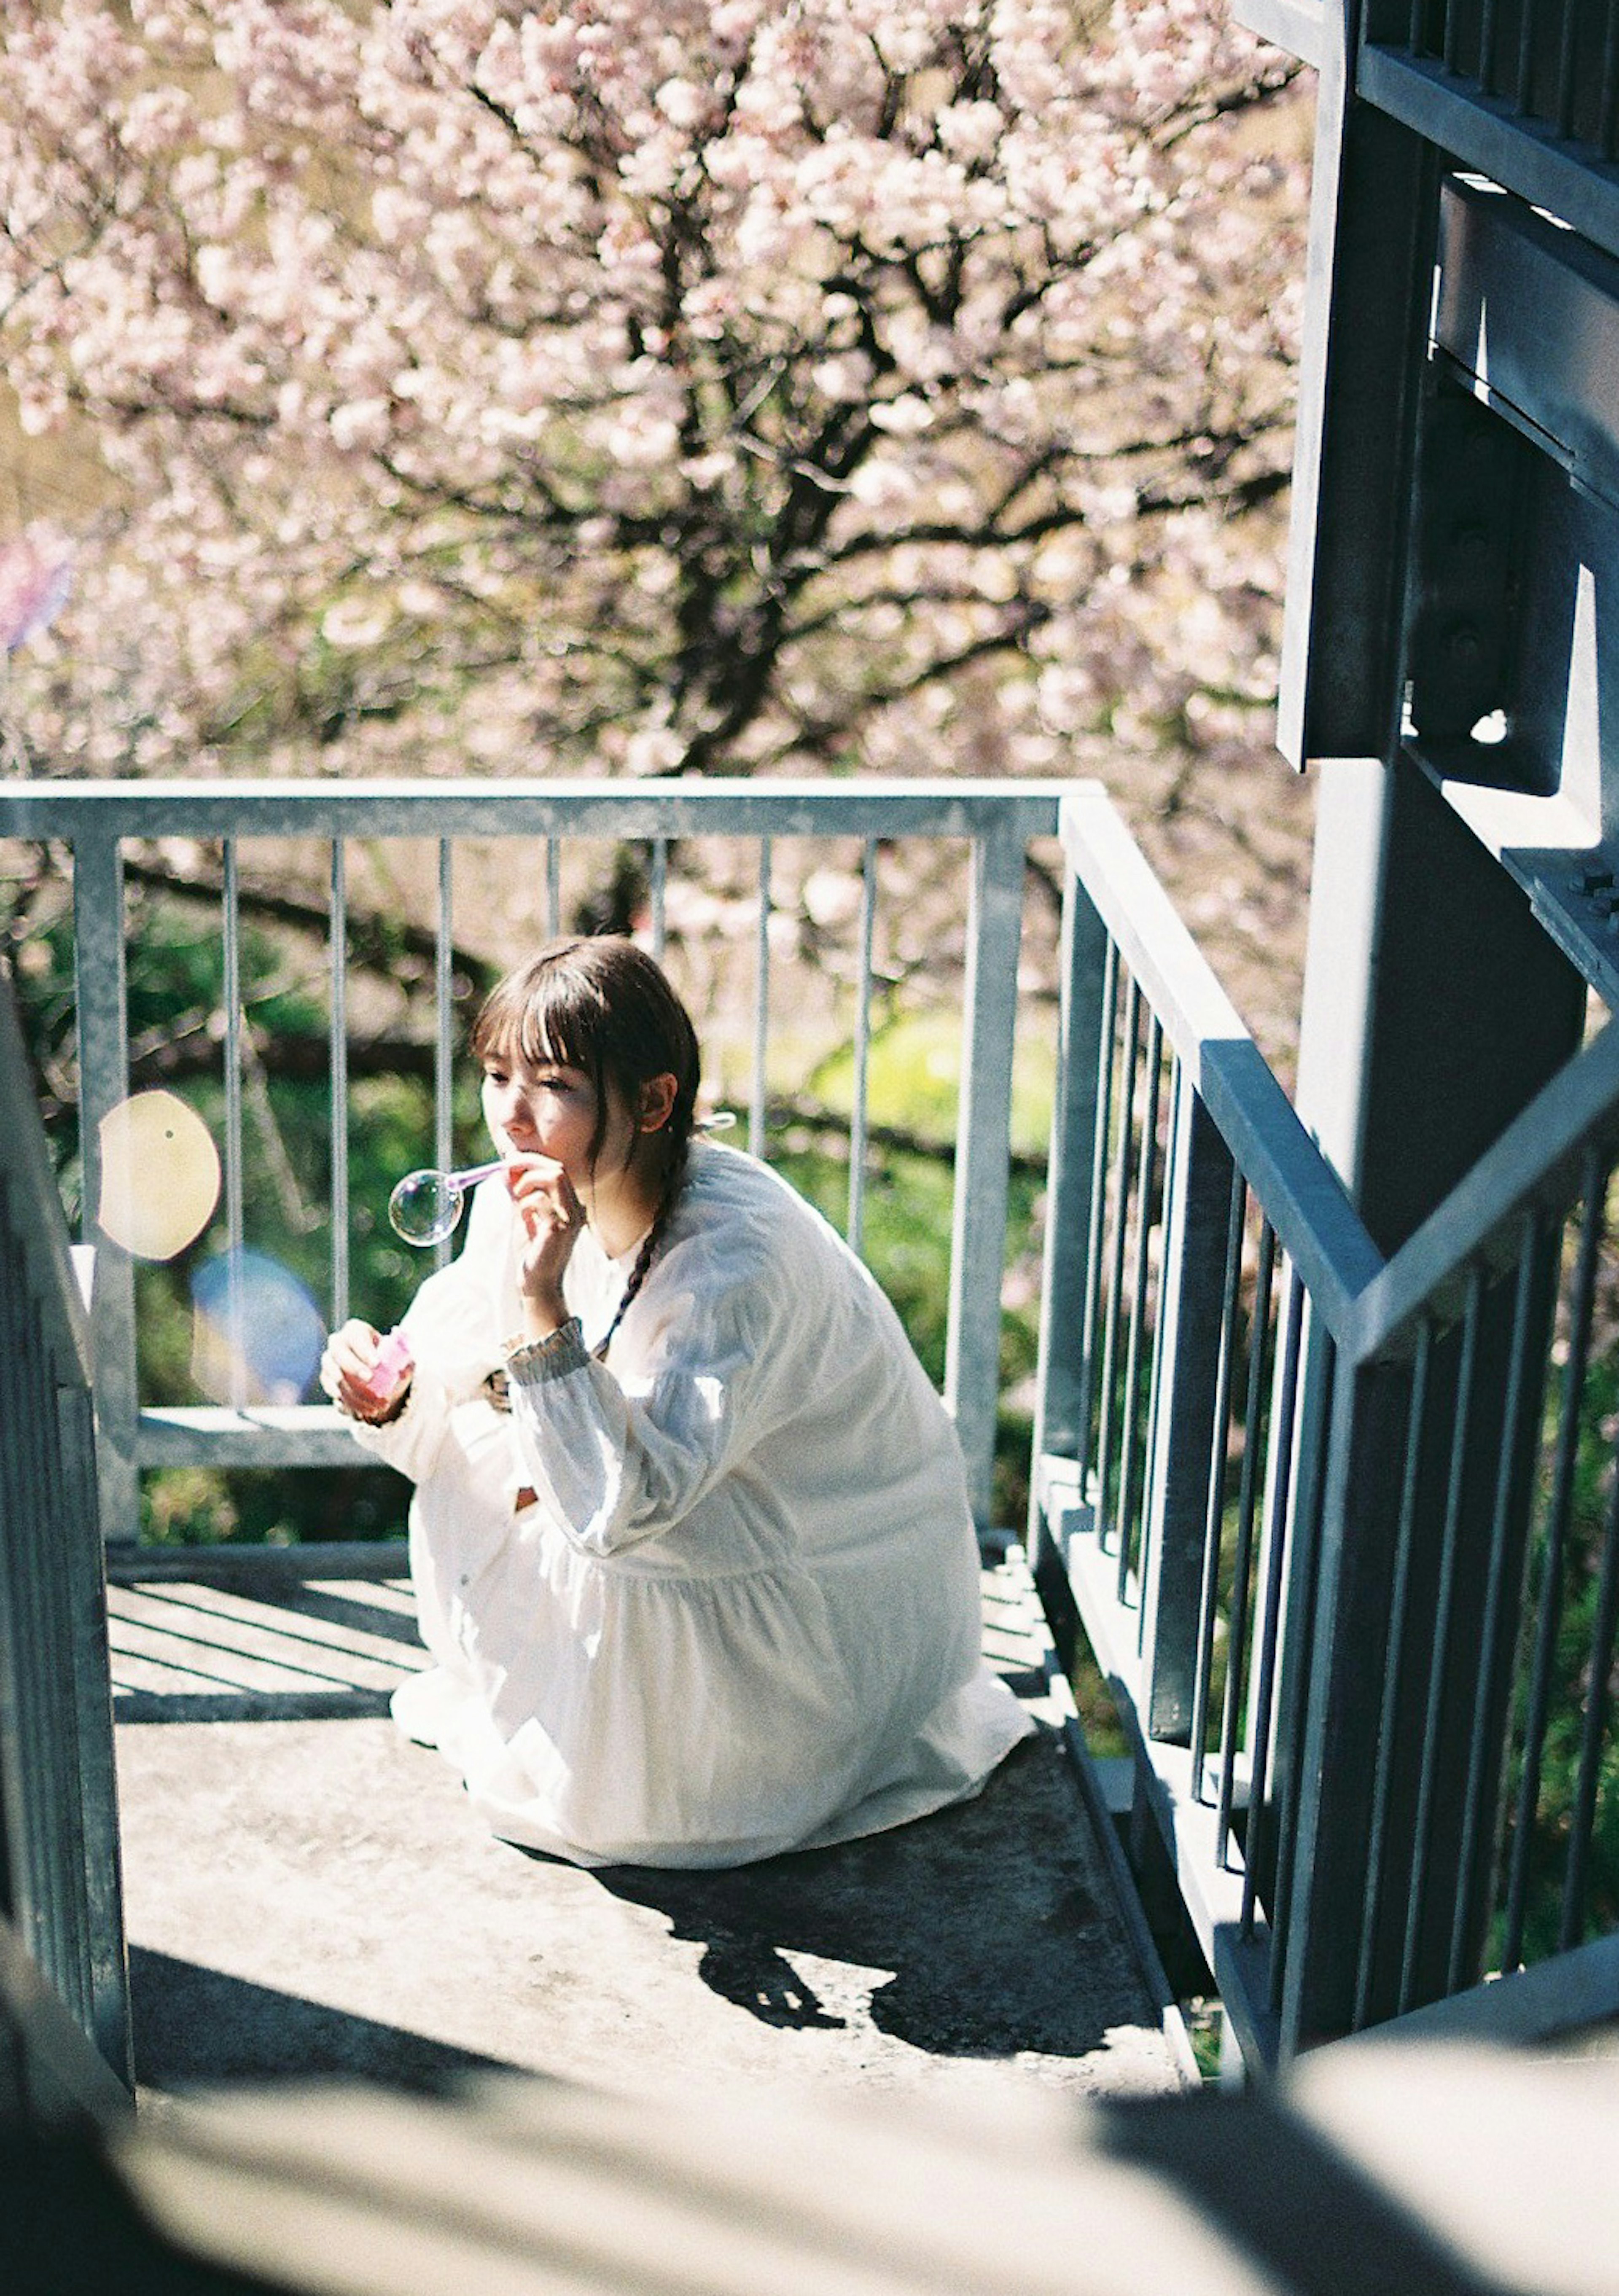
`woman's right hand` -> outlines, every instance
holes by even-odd
[[[382,1424],[396,1414],[411,1383],[415,1367],[407,1354],[403,1364],[383,1368],[378,1362],[385,1343],[375,1329],[361,1320],[353,1318],[330,1335],[320,1365],[320,1386],[344,1414],[370,1424]]]
[[[563,1289],[563,1277],[586,1220],[585,1210],[562,1166],[551,1159],[532,1155],[515,1159],[506,1166],[506,1180],[514,1205],[522,1235],[517,1274],[526,1334],[532,1339],[546,1336],[567,1321],[570,1313]]]

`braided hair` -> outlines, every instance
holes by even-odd
[[[605,1333],[592,1352],[597,1360],[604,1360],[612,1340],[627,1313],[644,1283],[672,1214],[678,1191],[678,1182],[666,1184],[652,1224],[645,1236],[618,1304]]]
[[[669,1226],[684,1180],[700,1082],[700,1050],[690,1015],[666,975],[647,954],[627,938],[606,935],[566,939],[549,945],[497,984],[483,1004],[472,1032],[472,1052],[480,1059],[513,1052],[531,1067],[548,1062],[579,1070],[592,1080],[598,1111],[589,1152],[592,1168],[605,1139],[612,1093],[633,1109],[647,1082],[672,1074],[677,1088],[669,1115],[656,1135],[662,1160],[657,1208],[608,1331],[594,1352],[601,1358],[641,1288]]]

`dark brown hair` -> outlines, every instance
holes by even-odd
[[[593,1163],[605,1136],[610,1088],[636,1111],[642,1087],[655,1076],[673,1074],[678,1087],[670,1117],[658,1134],[664,1150],[664,1191],[671,1192],[683,1168],[694,1119],[700,1073],[700,1052],[694,1026],[680,998],[656,962],[629,939],[603,935],[553,942],[502,980],[489,995],[472,1029],[472,1051],[481,1061],[514,1054],[530,1067],[550,1062],[580,1070],[591,1078],[598,1103],[590,1153]]]

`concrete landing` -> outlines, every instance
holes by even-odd
[[[456,1776],[434,1755],[406,1743],[378,1710],[399,1671],[418,1661],[400,1583],[290,1578],[269,1595],[215,1586],[124,1586],[111,1590],[127,1905],[140,2079],[148,2096],[205,2083],[337,2072],[406,2088],[434,2088],[466,2070],[511,2066],[622,2089],[694,2074],[711,2084],[968,2094],[1011,2082],[1077,2094],[1164,2094],[1184,2082],[1185,2055],[1143,1969],[1060,1737],[1062,1693],[1021,1560],[1015,1554],[986,1578],[987,1650],[1042,1724],[975,1801],[875,1839],[719,1874],[578,1869],[494,1841],[473,1817]]]

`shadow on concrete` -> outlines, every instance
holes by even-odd
[[[397,1685],[425,1664],[408,1590],[399,1583],[302,1579],[257,1562],[251,1569],[215,1564],[193,1581],[166,1575],[141,1580],[124,1576],[108,1587],[109,1630],[115,1720],[144,1724],[347,1719],[383,1715]]]
[[[1102,2099],[1090,2125],[1090,2141],[1099,2154],[1152,2174],[1197,2210],[1221,2253],[1233,2252],[1256,2266],[1266,2285],[1291,2296],[1342,2296],[1345,2291],[1398,2291],[1398,2296],[1529,2296],[1529,2292],[1480,2272],[1298,2114],[1270,2098],[1252,2094],[1176,2099],[1167,2111],[1158,2100]]]
[[[305,1618],[317,1620],[351,1632],[395,1643],[419,1655],[422,1647],[413,1610],[406,1611],[380,1603],[371,1589],[355,1584],[344,1591],[310,1580],[300,1583],[282,1598],[279,1607]]]
[[[435,2096],[450,2090],[468,2073],[511,2070],[511,2063],[137,1946],[129,1954],[136,2071],[141,2087],[166,2091],[221,2083],[341,2076],[405,2092]]]
[[[878,2030],[931,2054],[1002,2058],[1023,2052],[1072,2058],[1097,2048],[1122,2021],[1155,2025],[1159,2016],[1130,1958],[1110,1906],[1096,1902],[1091,1885],[1103,1868],[1056,1734],[1045,1731],[1010,1755],[978,1799],[881,1835],[822,1850],[795,1853],[728,1872],[694,1873],[628,1867],[600,1869],[595,1878],[612,1895],[665,1915],[674,1937],[703,1944],[698,1974],[711,1990],[769,2026],[828,2028],[848,2021],[792,1956],[855,1968],[875,1980],[867,2013]]]

